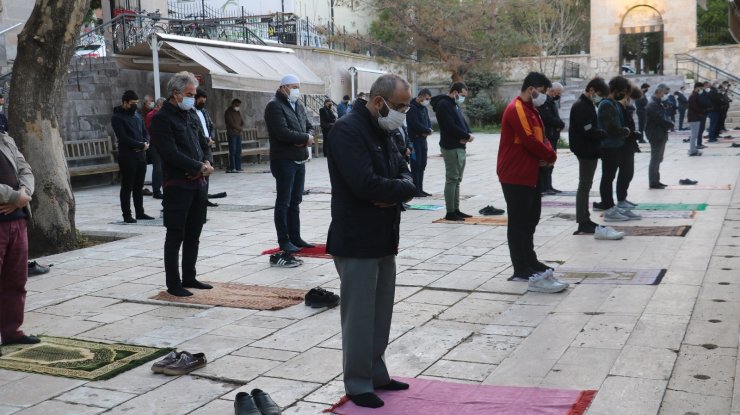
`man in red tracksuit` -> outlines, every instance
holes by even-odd
[[[541,214],[541,191],[538,187],[539,167],[553,165],[557,158],[556,153],[544,134],[544,126],[536,108],[544,102],[551,82],[544,74],[533,72],[527,75],[522,85],[520,95],[509,104],[503,113],[500,143],[497,164],[497,172],[509,211],[507,237],[514,273],[512,280],[529,281],[529,291],[554,293],[565,290],[569,285],[554,278],[552,269],[539,261],[534,250],[533,237]]]

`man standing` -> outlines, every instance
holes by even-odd
[[[685,94],[685,86],[681,86],[679,91],[676,91],[674,95],[677,102],[677,107],[679,115],[679,131],[685,130],[683,124],[688,106],[688,99]]]
[[[300,81],[296,75],[288,74],[282,78],[280,86],[272,100],[267,104],[264,114],[270,141],[270,169],[276,181],[276,199],[274,211],[274,221],[280,249],[287,253],[296,253],[302,248],[311,248],[315,246],[303,240],[300,233],[300,206],[304,189],[305,173],[305,164],[309,156],[308,149],[314,142],[314,130],[306,114],[305,108],[300,99]]]
[[[383,402],[373,391],[377,389],[392,390],[406,390],[409,385],[390,379],[384,356],[388,342],[393,310],[396,274],[395,257],[398,251],[401,204],[415,196],[416,190],[408,169],[389,137],[389,131],[402,127],[410,98],[409,84],[398,75],[386,74],[378,78],[371,87],[369,102],[365,105],[356,106],[351,113],[339,120],[331,132],[331,149],[328,161],[332,192],[332,221],[328,233],[327,252],[334,256],[334,262],[340,277],[342,301],[340,307],[345,392],[356,405],[374,408],[383,406]]]
[[[553,293],[565,290],[569,284],[557,280],[553,275],[552,269],[539,261],[534,250],[533,237],[541,214],[541,191],[538,187],[539,167],[555,164],[557,156],[544,134],[544,126],[536,108],[545,102],[547,89],[551,86],[551,82],[543,73],[531,72],[526,76],[522,85],[520,95],[507,106],[503,114],[500,143],[497,164],[497,174],[502,187],[509,214],[507,232],[507,238],[515,279],[529,280],[529,291]]]
[[[175,296],[189,296],[193,294],[185,288],[208,289],[213,287],[197,280],[195,267],[198,255],[199,239],[206,217],[207,188],[205,178],[211,175],[214,170],[209,160],[211,152],[199,127],[200,121],[192,109],[195,103],[195,98],[198,81],[192,73],[183,71],[173,75],[167,86],[169,98],[153,118],[151,126],[153,141],[161,158],[164,176],[164,224],[167,229],[164,247],[164,263],[168,293]],[[182,245],[182,281],[180,280],[179,263],[179,252]]]
[[[242,172],[241,163],[242,139],[241,135],[244,125],[244,121],[240,113],[240,109],[241,101],[238,99],[233,99],[230,106],[224,113],[228,139],[229,153],[229,165],[226,173],[233,173]]]
[[[23,322],[26,293],[25,288],[28,276],[28,253],[27,220],[31,217],[30,204],[34,188],[34,178],[30,167],[10,136],[3,132],[0,135],[0,339],[3,345],[18,344],[34,344],[40,342],[36,337],[25,335],[20,328]]]
[[[412,178],[417,190],[416,197],[422,197],[431,196],[423,188],[424,173],[427,165],[428,149],[427,137],[432,134],[432,127],[428,111],[428,106],[430,105],[431,93],[429,89],[425,88],[421,90],[416,98],[411,100],[406,116],[408,128],[408,132],[411,142],[413,150],[410,162]]]
[[[349,95],[344,95],[341,102],[337,105],[337,118],[340,118],[345,115],[350,111],[352,107],[350,103],[350,99]]]
[[[664,189],[667,185],[660,182],[660,174],[659,170],[663,157],[668,137],[668,132],[673,128],[673,124],[668,119],[662,102],[664,97],[668,94],[670,89],[664,84],[659,84],[656,89],[646,109],[646,127],[645,132],[651,147],[651,153],[649,167],[649,185],[650,189]]]
[[[697,156],[703,154],[698,149],[706,147],[702,145],[701,126],[705,121],[706,115],[705,108],[702,104],[700,95],[703,88],[703,83],[699,82],[695,82],[693,91],[688,100],[688,116],[687,118],[690,129],[690,148],[688,154],[690,156]]]
[[[143,187],[146,171],[146,151],[149,147],[148,136],[143,121],[138,119],[136,114],[138,101],[138,97],[134,91],[128,90],[122,96],[122,105],[114,108],[111,124],[118,141],[118,159],[121,185],[120,194],[120,201],[123,218],[125,223],[135,223],[139,220],[150,220],[154,218],[145,214],[143,204]],[[131,207],[132,193],[136,218],[132,217]]]
[[[708,143],[716,143],[720,134],[720,126],[722,114],[725,108],[724,108],[726,104],[718,88],[718,82],[714,81],[711,85],[708,97],[711,103],[711,107],[708,111],[707,117],[709,121],[709,126],[707,130],[708,134]]]
[[[150,146],[147,152],[147,154],[151,161],[153,166],[152,173],[152,190],[154,199],[163,199],[162,190],[162,172],[161,159],[156,150],[156,146],[152,145],[151,140],[151,123],[154,116],[162,107],[166,99],[160,97],[155,101],[154,106],[146,115],[144,122],[145,126],[150,138]]]
[[[545,127],[545,136],[549,141],[553,150],[557,151],[557,145],[560,136],[560,132],[565,126],[559,114],[558,102],[563,90],[562,84],[555,82],[548,91],[546,100],[544,104],[538,108],[539,113]],[[545,166],[540,168],[540,188],[545,195],[553,195],[562,192],[553,187],[552,182],[552,174],[555,166]]]
[[[466,161],[466,144],[475,140],[459,106],[464,102],[468,92],[466,85],[461,82],[456,82],[451,87],[447,95],[439,95],[430,100],[436,115],[440,130],[440,139],[439,143],[445,166],[445,185],[444,192],[446,208],[445,220],[456,221],[462,221],[471,216],[460,211],[459,206],[460,188]]]
[[[204,89],[197,88],[195,106],[195,111],[200,123],[201,131],[206,140],[206,144],[210,147],[214,146],[216,131],[214,124],[210,115],[206,108],[207,95]],[[208,200],[206,205],[209,207],[216,207],[219,205]],[[210,177],[206,177],[206,185],[207,191],[210,183]],[[208,161],[213,164],[212,154]]]
[[[324,155],[328,157],[327,154],[328,147],[327,140],[331,129],[335,123],[337,119],[337,117],[332,110],[333,102],[329,99],[325,99],[323,107],[319,110],[320,120],[320,124],[322,131]]]
[[[643,97],[635,101],[636,113],[638,117],[638,127],[640,134],[640,139],[637,141],[641,143],[646,143],[644,136],[645,127],[646,119],[646,107],[648,103],[647,93],[650,87],[650,85],[644,82],[641,86]]]

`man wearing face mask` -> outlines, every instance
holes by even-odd
[[[122,105],[114,108],[111,124],[118,141],[118,159],[121,185],[120,194],[120,200],[123,219],[126,223],[135,223],[139,220],[150,220],[154,218],[145,214],[143,204],[143,187],[146,171],[146,151],[149,147],[148,135],[143,122],[137,118],[138,102],[138,97],[134,91],[128,90],[122,96]],[[131,206],[132,193],[136,218],[132,217]]]
[[[431,102],[431,91],[425,88],[420,90],[417,97],[411,100],[406,117],[408,126],[408,132],[413,150],[410,156],[410,162],[412,178],[417,189],[416,197],[422,197],[431,196],[423,189],[424,172],[427,166],[428,148],[427,137],[432,134],[432,127],[428,112],[428,108]]]
[[[558,103],[563,90],[562,84],[555,82],[546,94],[546,100],[544,104],[538,107],[538,110],[545,126],[545,135],[550,142],[553,149],[557,152],[557,145],[560,136],[560,132],[565,126],[559,114],[559,110]],[[544,195],[553,195],[562,192],[553,187],[552,182],[552,175],[554,166],[540,167],[540,187]]]
[[[214,170],[210,162],[211,151],[201,130],[199,120],[193,109],[199,83],[191,72],[180,72],[172,76],[167,86],[169,98],[155,115],[151,124],[152,139],[161,158],[164,178],[163,186],[164,192],[163,208],[164,212],[164,225],[167,229],[164,247],[164,264],[168,294],[176,296],[189,296],[193,294],[186,288],[209,289],[213,287],[196,279],[196,265],[199,247],[199,238],[206,219],[207,186],[205,178],[211,175]],[[182,281],[180,277],[179,252],[182,245]]]
[[[636,113],[638,118],[638,128],[641,135],[638,141],[641,143],[645,143],[644,135],[645,127],[646,107],[648,103],[648,95],[647,95],[650,85],[646,83],[643,83],[640,87],[644,96],[635,102]]]
[[[350,99],[349,95],[344,95],[341,102],[337,105],[337,118],[340,118],[345,115],[350,111],[352,107],[350,103]]]
[[[328,166],[332,188],[332,220],[328,231],[327,252],[332,254],[341,282],[341,314],[344,386],[349,399],[359,406],[376,408],[385,404],[374,392],[379,389],[397,391],[407,389],[408,385],[390,378],[384,355],[388,343],[393,309],[396,274],[395,257],[398,251],[401,204],[411,199],[417,193],[408,168],[389,137],[389,132],[402,126],[411,96],[408,83],[398,75],[386,74],[378,78],[372,86],[367,104],[355,107],[352,112],[338,120],[331,132]]]
[[[444,190],[446,210],[445,220],[454,221],[463,221],[471,216],[460,211],[459,207],[460,191],[460,184],[462,180],[466,161],[466,144],[475,140],[459,106],[464,102],[469,90],[463,82],[456,82],[451,87],[447,95],[439,95],[431,99],[431,104],[436,114],[440,130],[440,148],[445,165],[445,186]]]
[[[242,139],[241,135],[244,125],[244,121],[241,115],[240,110],[241,101],[238,99],[234,99],[226,110],[224,115],[227,131],[229,150],[229,165],[226,173],[236,173],[242,171],[241,166]]]
[[[660,182],[660,174],[659,169],[662,162],[666,144],[668,139],[668,132],[673,128],[673,124],[667,117],[663,102],[670,90],[665,84],[660,84],[656,89],[646,109],[646,128],[645,132],[651,147],[651,154],[649,168],[649,185],[650,189],[664,189],[667,185]]]
[[[211,147],[214,145],[216,132],[214,124],[210,115],[206,108],[207,94],[202,88],[197,88],[195,99],[196,99],[194,107],[196,115],[197,115],[200,122],[201,131],[206,140],[207,145]],[[206,205],[209,207],[216,207],[219,205],[208,200]],[[210,177],[206,177],[207,191],[210,183]],[[208,160],[213,164],[213,160],[212,157]]]
[[[308,118],[303,104],[300,100],[300,81],[296,75],[288,74],[282,78],[280,86],[272,100],[266,106],[264,116],[268,131],[270,143],[270,169],[276,181],[276,199],[274,213],[274,220],[279,246],[282,251],[291,254],[297,252],[302,248],[310,248],[315,246],[301,239],[300,220],[300,206],[304,189],[305,173],[305,163],[309,157],[309,148],[314,142],[314,134],[313,127]]]
[[[319,111],[321,129],[322,129],[323,144],[324,150],[324,155],[328,157],[327,154],[328,147],[327,142],[328,137],[331,129],[336,122],[337,118],[332,109],[334,103],[329,99],[325,99],[323,107]]]
[[[702,131],[701,126],[704,124],[706,117],[705,107],[702,105],[700,97],[704,87],[703,83],[699,82],[694,84],[694,88],[688,100],[688,111],[687,118],[690,130],[690,136],[689,140],[690,144],[690,148],[688,154],[690,156],[699,156],[703,153],[698,149],[705,148],[702,144]]]

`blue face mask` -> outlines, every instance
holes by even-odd
[[[182,102],[178,102],[178,107],[182,110],[187,111],[193,108],[193,107],[195,103],[195,98],[193,97],[183,97],[183,98]]]

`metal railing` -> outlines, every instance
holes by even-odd
[[[562,74],[561,83],[566,86],[567,78],[580,78],[580,64],[567,60],[563,60]]]
[[[740,85],[740,77],[728,72],[700,59],[688,54],[676,54],[676,74],[678,75],[680,71],[688,72],[692,72],[697,81],[711,81],[719,79],[728,80],[736,86]],[[729,88],[728,92],[735,97],[740,98],[740,92]],[[714,74],[713,78],[706,77],[701,74],[702,70]],[[689,68],[684,67],[680,64],[689,64]]]

